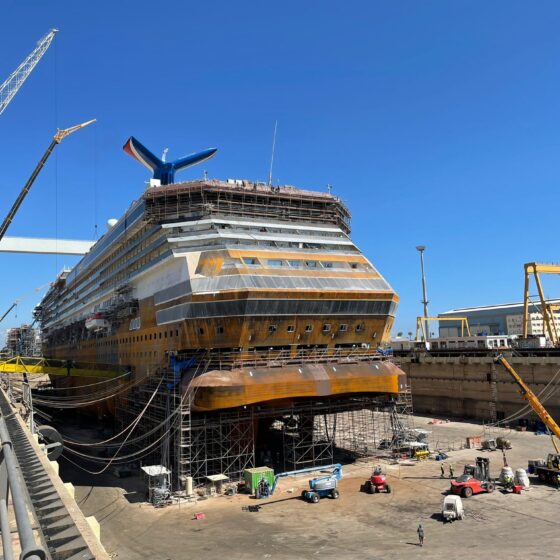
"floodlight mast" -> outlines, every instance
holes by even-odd
[[[429,317],[428,308],[428,304],[426,282],[424,264],[424,252],[426,247],[422,245],[417,245],[416,250],[420,252],[421,268],[422,281],[423,295],[423,299],[422,301],[424,309],[424,317]],[[425,341],[429,340],[429,324],[426,320],[425,337]]]

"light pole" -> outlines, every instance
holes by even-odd
[[[427,247],[420,245],[415,247],[420,254],[422,279],[423,297],[422,301],[424,309],[424,317],[429,317],[428,308],[428,303],[427,294],[425,273],[424,266],[424,252]],[[429,338],[429,321],[425,319],[424,324],[424,331],[425,343]]]

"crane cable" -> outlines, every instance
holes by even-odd
[[[490,428],[497,427],[501,424],[515,420],[519,418],[524,415],[527,410],[532,408],[530,404],[526,404],[516,411],[507,417],[485,426],[485,429]],[[548,388],[556,379],[560,373],[560,369],[558,369],[554,375],[543,388],[538,394],[537,396],[541,402],[546,402],[558,389],[558,387],[552,387],[545,396],[544,393]]]

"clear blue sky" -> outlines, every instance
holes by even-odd
[[[53,131],[95,117],[99,122],[63,141],[42,172],[7,235],[90,239],[97,221],[101,233],[108,218],[118,217],[141,192],[148,172],[122,152],[122,144],[132,133],[157,152],[168,146],[170,158],[211,146],[220,148],[214,160],[179,175],[184,179],[200,176],[205,168],[211,177],[266,179],[274,120],[279,119],[274,181],[325,190],[327,183],[348,203],[353,215],[353,239],[398,292],[401,300],[394,332],[413,330],[415,316],[422,311],[417,243],[427,245],[426,260],[431,314],[452,308],[521,300],[524,261],[557,261],[560,166],[560,6],[559,2],[477,1],[365,1],[201,2],[105,1],[88,2],[4,0],[0,22],[0,82],[6,78],[51,26],[61,29],[54,44],[0,119],[1,193],[0,212],[4,215],[50,141]],[[75,258],[2,254],[0,312],[23,295],[18,311],[3,322],[2,329],[27,321],[40,296],[33,289],[51,281],[63,265],[73,265]],[[547,281],[549,295],[558,295],[560,284]]]

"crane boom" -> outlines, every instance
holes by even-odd
[[[502,355],[498,355],[495,359],[495,361],[501,363],[508,372],[513,378],[521,390],[521,397],[526,400],[535,412],[550,431],[553,434],[560,439],[560,428],[541,403],[537,397],[529,387],[524,382],[514,369]],[[560,451],[553,437],[552,441],[557,453]]]
[[[37,176],[45,164],[54,149],[65,137],[82,128],[96,121],[94,119],[69,128],[57,131],[47,149],[24,186],[6,217],[0,226],[0,240],[2,240],[14,217],[34,182]]]
[[[49,47],[55,35],[59,31],[56,29],[51,29],[46,35],[39,40],[36,47],[6,80],[0,86],[0,115],[5,109],[45,53]]]
[[[9,308],[3,315],[0,319],[0,321],[1,323],[4,319],[16,306],[18,302],[17,301],[13,303]]]

